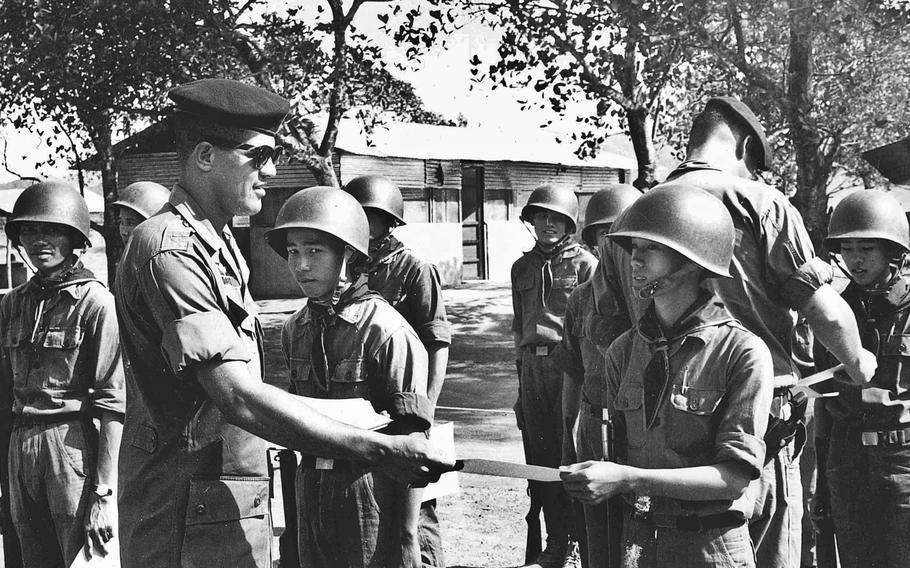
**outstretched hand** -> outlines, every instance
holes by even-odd
[[[621,492],[627,480],[627,467],[613,462],[588,461],[561,467],[560,473],[566,492],[572,497],[582,503],[591,505],[600,503]]]
[[[442,474],[455,469],[455,457],[447,454],[441,449],[432,445],[422,431],[414,434],[393,436],[390,451],[379,463],[378,468],[394,479],[409,483],[413,487],[422,487],[431,482],[437,481]]]

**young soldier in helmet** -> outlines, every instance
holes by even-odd
[[[155,214],[167,203],[170,193],[166,187],[154,182],[142,181],[133,183],[118,191],[118,200],[112,204],[117,207],[117,217],[119,233],[124,244],[127,242],[134,228],[140,223]]]
[[[357,199],[366,212],[370,227],[369,263],[363,267],[366,272],[370,289],[376,291],[400,313],[414,329],[427,351],[429,360],[429,372],[427,380],[427,395],[435,407],[444,380],[451,336],[443,301],[441,280],[435,266],[417,257],[392,234],[395,227],[405,224],[403,198],[396,184],[385,176],[370,175],[354,178],[343,188]],[[420,511],[419,536],[423,565],[434,568],[444,568],[445,564],[438,518],[436,514],[435,499],[422,504]]]
[[[424,437],[432,422],[433,407],[426,395],[427,355],[417,336],[402,316],[367,285],[367,279],[352,268],[368,255],[369,227],[365,213],[353,196],[330,187],[313,187],[294,194],[279,210],[274,228],[265,234],[271,247],[283,257],[309,302],[287,321],[282,331],[282,348],[291,373],[291,391],[302,396],[337,399],[362,398],[370,401],[376,411],[389,413],[395,433]],[[299,545],[302,566],[333,568],[372,566],[415,568],[421,566],[419,545],[415,537],[418,500],[411,498],[405,481],[369,471],[365,464],[346,460],[324,460],[318,455],[303,455],[297,478]]]
[[[595,273],[590,279],[578,285],[569,296],[566,309],[563,338],[551,356],[560,368],[565,370],[562,397],[564,423],[562,464],[568,464],[594,459],[604,459],[601,432],[603,422],[601,409],[605,406],[602,384],[603,353],[617,336],[632,326],[618,303],[622,300],[615,297],[607,283]],[[642,194],[631,185],[612,185],[595,193],[588,203],[585,213],[585,225],[581,234],[583,242],[594,251],[606,242],[611,227],[616,218]],[[579,527],[581,541],[582,554],[587,554],[587,567],[607,566],[607,506],[602,505],[584,506],[584,527]],[[573,440],[572,432],[578,418],[578,440]]]
[[[117,531],[116,472],[125,400],[124,383],[114,298],[97,278],[83,266],[75,251],[89,246],[89,210],[77,190],[66,183],[44,182],[30,186],[18,198],[5,229],[11,243],[20,248],[36,270],[34,277],[5,296],[0,304],[0,329],[4,335],[0,352],[0,381],[4,412],[13,414],[8,456],[9,496],[12,518],[20,542],[24,566],[68,566],[82,550],[110,553],[105,547]],[[95,428],[94,419],[100,420],[100,431]]]
[[[886,193],[878,191],[859,191],[843,199],[834,210],[828,226],[827,246],[841,257],[838,262],[851,281],[842,295],[854,312],[864,347],[877,355],[878,367],[871,381],[863,386],[837,377],[833,385],[840,395],[823,401],[831,423],[827,464],[819,463],[821,480],[824,472],[830,494],[830,507],[841,565],[845,568],[863,567],[892,568],[906,566],[910,557],[910,431],[910,368],[907,358],[910,347],[910,278],[906,263],[910,238],[907,219],[899,202]]]
[[[570,238],[574,232],[578,209],[577,197],[571,189],[544,184],[534,190],[522,210],[521,219],[533,226],[536,242],[534,247],[515,262],[511,269],[512,294],[514,317],[512,325],[519,373],[519,395],[515,406],[516,418],[526,440],[526,459],[529,464],[557,467],[561,461],[563,425],[561,401],[562,385],[562,371],[549,356],[561,339],[568,296],[576,286],[588,280],[596,264],[595,258]],[[546,567],[560,567],[567,562],[577,562],[577,544],[570,541],[570,501],[561,486],[531,481],[532,498],[540,498],[547,531],[546,547],[535,564]]]
[[[566,467],[562,475],[567,493],[585,503],[599,503],[619,493],[627,502],[623,533],[623,566],[647,567],[756,566],[746,522],[754,507],[744,490],[761,474],[766,449],[763,441],[772,395],[772,359],[764,343],[735,320],[712,292],[700,286],[705,278],[729,278],[734,239],[734,224],[721,202],[698,188],[682,187],[654,189],[630,206],[624,215],[622,228],[608,236],[630,250],[633,293],[649,302],[636,326],[616,339],[606,352],[604,374],[607,409],[622,431],[619,462],[590,461]]]

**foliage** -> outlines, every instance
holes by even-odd
[[[682,39],[674,30],[684,18],[685,5],[678,0],[616,1],[588,0],[544,0],[527,2],[505,1],[482,2],[465,0],[455,3],[433,0],[429,10],[418,7],[399,15],[399,19],[387,24],[398,42],[409,45],[411,54],[416,55],[464,24],[465,18],[478,18],[502,32],[496,61],[485,62],[475,55],[472,61],[475,81],[488,80],[503,86],[530,86],[541,95],[538,101],[519,101],[525,106],[538,105],[564,116],[572,103],[590,103],[586,105],[572,104],[572,108],[587,108],[589,112],[575,117],[581,129],[571,137],[578,143],[577,152],[580,157],[594,156],[606,137],[607,132],[623,126],[631,137],[639,165],[638,187],[653,186],[655,155],[653,141],[654,119],[667,104],[667,86],[679,64],[686,59]]]

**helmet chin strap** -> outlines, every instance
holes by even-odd
[[[647,282],[640,287],[633,286],[633,291],[639,300],[646,300],[651,298],[660,290],[671,288],[685,276],[690,273],[702,270],[702,267],[690,261],[682,267],[669,275],[663,276]]]

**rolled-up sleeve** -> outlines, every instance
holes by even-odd
[[[800,310],[819,287],[832,281],[833,271],[829,264],[816,257],[813,245],[799,213],[781,197],[772,204],[765,213],[761,221],[766,239],[767,255],[766,263],[772,283],[791,308]]]
[[[583,364],[581,350],[581,342],[583,335],[584,314],[581,313],[582,305],[582,294],[590,292],[587,286],[583,284],[572,291],[568,299],[564,324],[564,330],[562,339],[552,352],[549,357],[570,379],[579,384],[583,383],[585,370]]]
[[[257,354],[252,352],[219,302],[214,275],[200,260],[182,251],[166,250],[151,259],[138,276],[141,293],[148,300],[157,325],[162,331],[161,350],[173,373],[177,374],[196,363],[215,361],[237,361],[248,362]]]
[[[408,291],[405,301],[409,304],[407,312],[411,315],[409,321],[420,339],[426,345],[433,343],[441,343],[447,345],[451,343],[451,330],[446,314],[442,294],[441,280],[435,266],[428,264],[424,264],[418,267],[414,280]]]
[[[381,379],[376,382],[384,385],[387,409],[394,420],[414,421],[422,430],[431,427],[434,412],[433,405],[426,395],[428,368],[427,352],[415,334],[408,328],[402,327],[390,334],[371,356],[374,376]]]
[[[99,289],[92,298],[95,308],[90,316],[88,328],[94,336],[89,344],[93,347],[95,365],[91,399],[92,406],[97,409],[121,414],[125,413],[125,383],[124,368],[120,346],[119,329],[116,313],[114,298],[108,291]]]
[[[715,462],[733,461],[745,464],[749,469],[752,480],[758,478],[764,465],[765,445],[763,440],[767,427],[773,392],[773,366],[769,349],[756,337],[750,334],[739,345],[727,369],[728,382],[726,390],[723,414],[718,424],[715,440]]]

